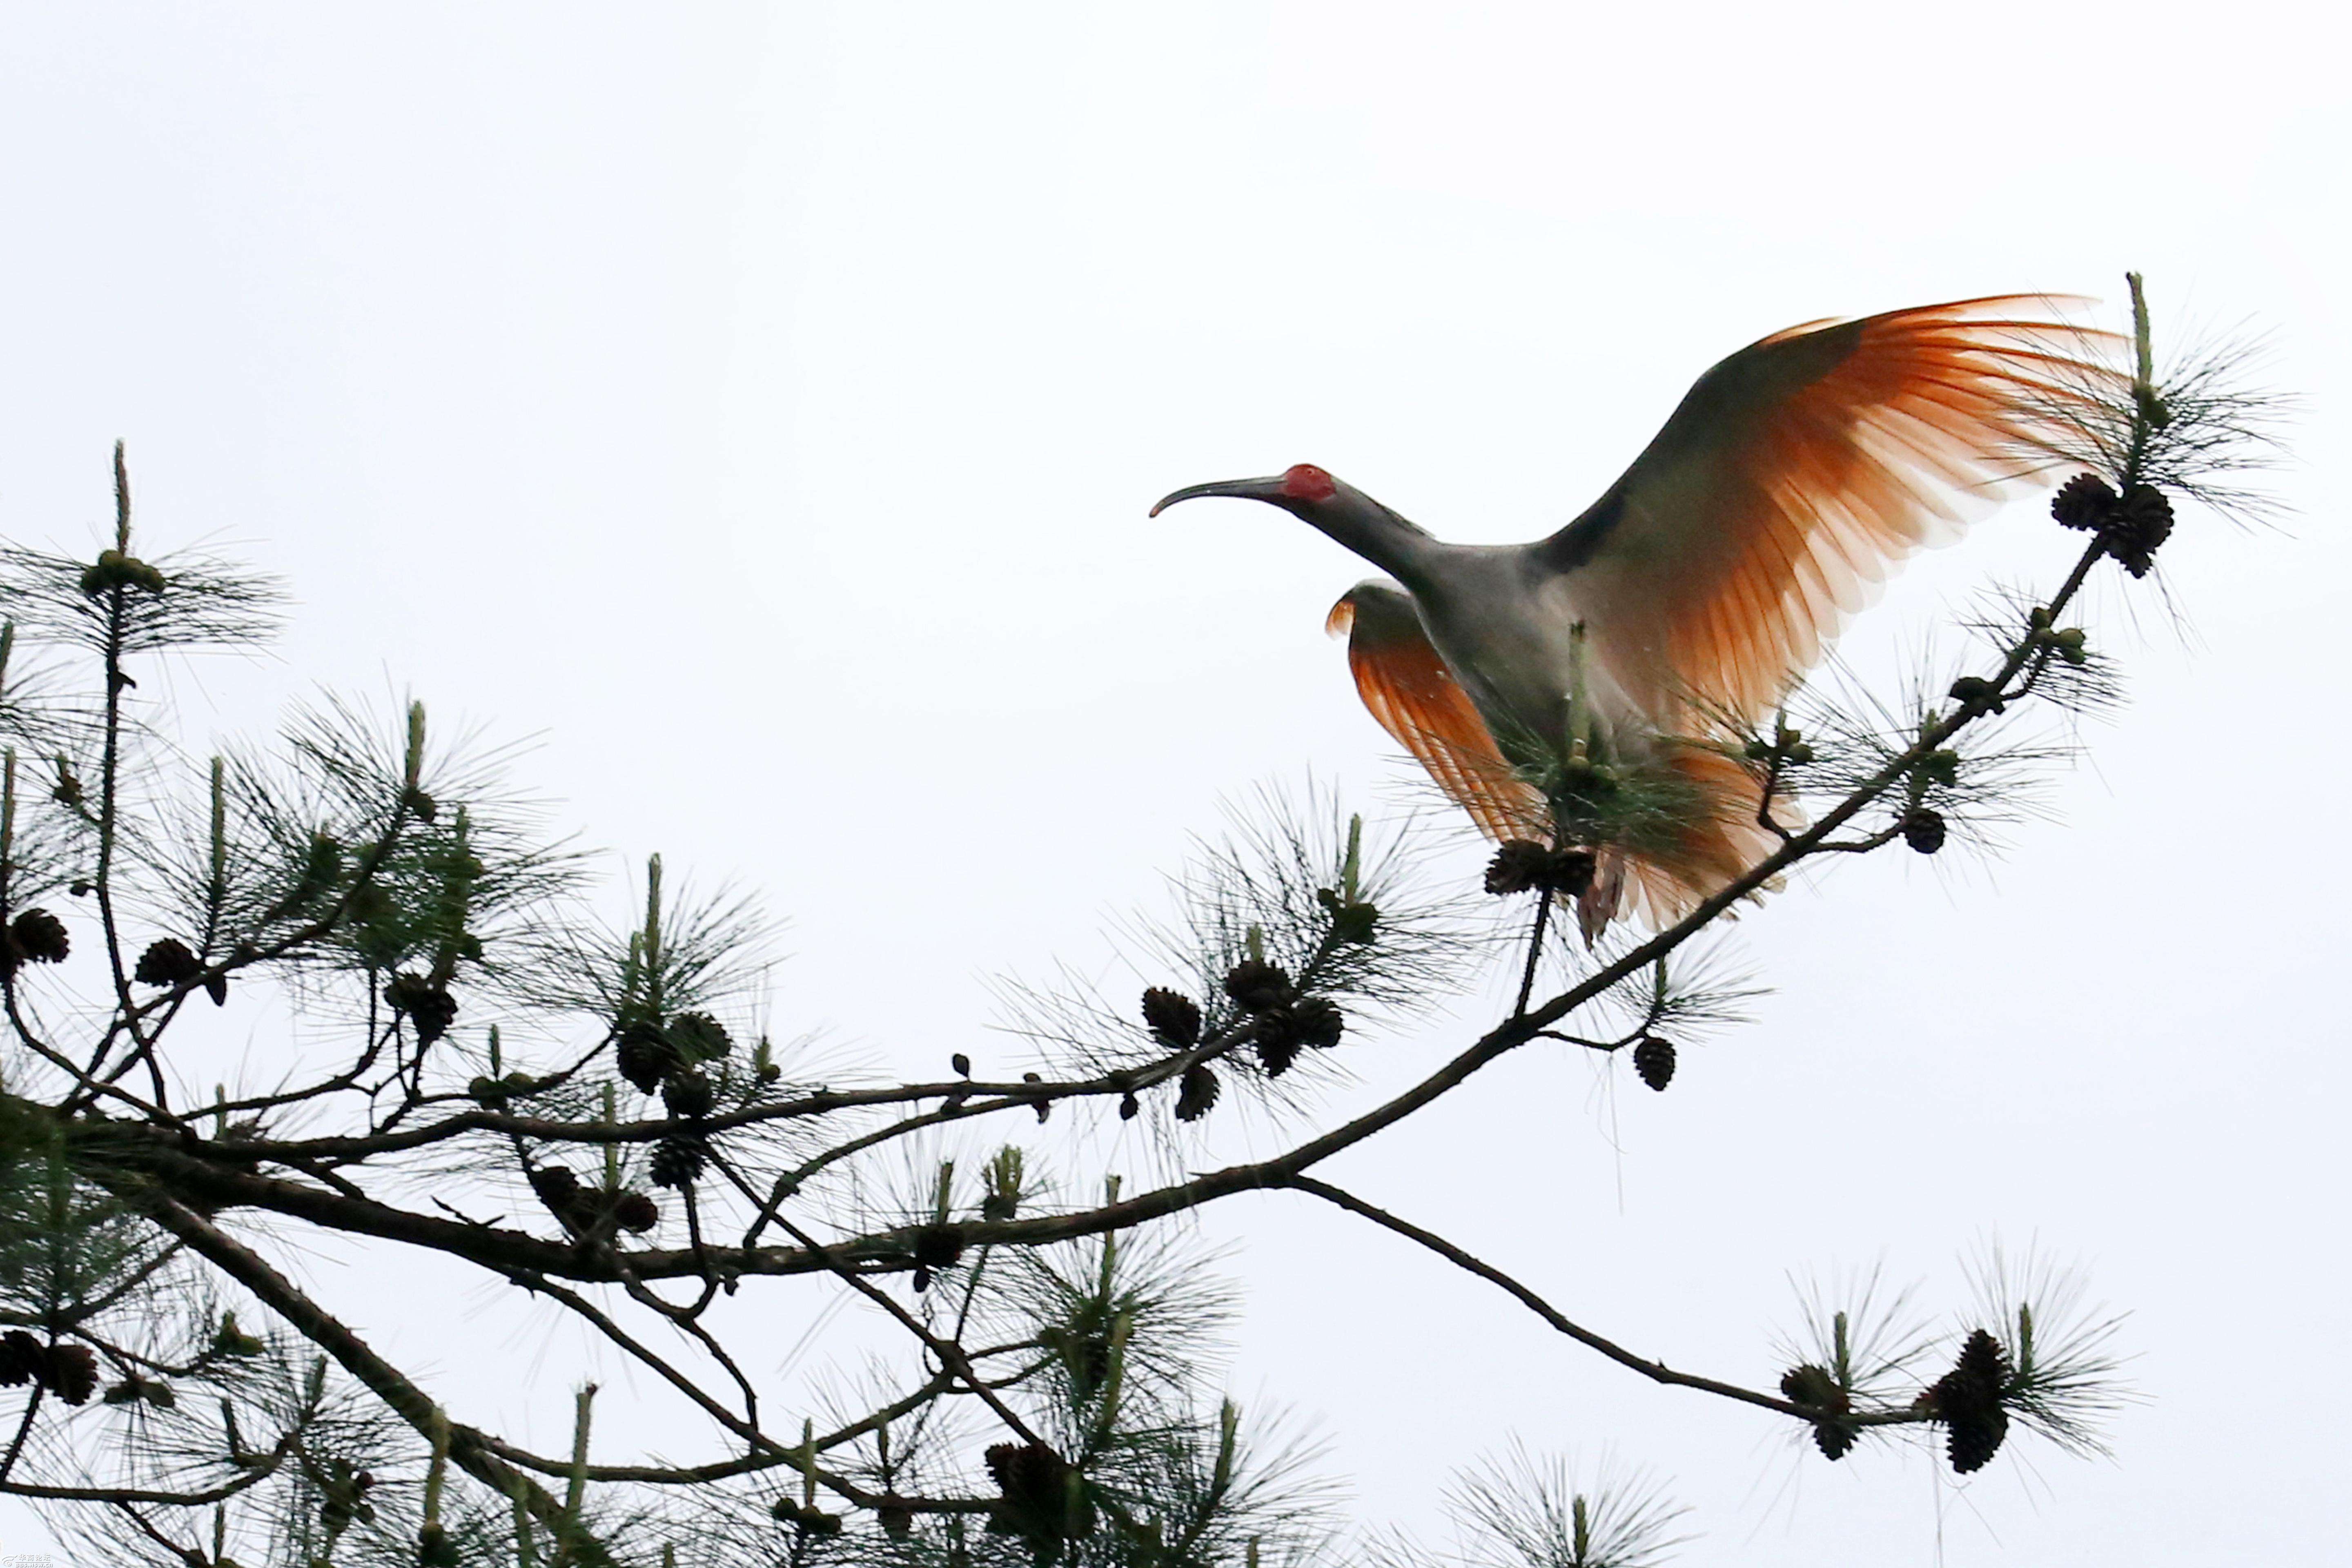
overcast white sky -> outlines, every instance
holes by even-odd
[[[251,728],[314,684],[424,696],[440,718],[543,739],[519,769],[595,842],[767,890],[792,925],[774,1013],[929,1073],[955,1047],[1003,1058],[984,977],[1108,965],[1104,914],[1145,901],[1224,795],[1308,771],[1375,805],[1402,774],[1319,625],[1360,563],[1274,511],[1203,504],[1147,522],[1149,502],[1178,485],[1318,461],[1449,538],[1504,541],[1550,530],[1599,492],[1708,363],[1789,322],[2005,289],[2120,293],[2126,268],[2144,268],[2162,322],[2267,328],[2274,383],[2305,396],[2281,534],[2187,519],[2163,571],[2191,634],[2108,597],[2094,635],[2129,650],[2135,699],[1999,864],[1884,857],[1792,889],[1741,925],[1741,952],[1777,989],[1755,1025],[1692,1054],[1664,1097],[1530,1050],[1332,1174],[1515,1269],[1572,1314],[1676,1365],[1769,1383],[1790,1272],[1885,1263],[1957,1305],[1956,1258],[1991,1235],[2084,1262],[2140,1359],[2111,1464],[2018,1446],[1964,1489],[1917,1453],[1800,1463],[1776,1421],[1635,1382],[1403,1245],[1282,1199],[1233,1204],[1210,1223],[1248,1291],[1234,1385],[1318,1420],[1368,1518],[1427,1521],[1445,1468],[1508,1436],[1654,1465],[1696,1510],[1685,1564],[2318,1563],[2342,1552],[2345,1047],[2342,676],[2347,117],[2340,22],[2317,5],[32,5],[0,24],[0,535],[84,547],[108,510],[107,446],[126,437],[148,539],[226,538],[292,581],[299,607],[279,655],[205,687],[222,729]],[[530,1319],[477,1291],[399,1314],[381,1271],[322,1261],[313,1278],[397,1358],[444,1369],[461,1414],[560,1429],[571,1373]],[[2046,571],[2066,542],[2026,507],[1911,571],[1850,641],[1874,668],[1987,579]],[[1418,1071],[1462,1037],[1454,1026],[1365,1050],[1376,1083]],[[0,1511],[0,1552],[39,1548],[37,1526]],[[498,1325],[453,1342],[451,1310]]]

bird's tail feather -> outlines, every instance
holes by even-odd
[[[1647,836],[1641,845],[1613,845],[1601,849],[1591,885],[1578,900],[1578,922],[1589,946],[1613,919],[1630,914],[1657,931],[1666,928],[1748,871],[1779,847],[1780,837],[1762,819],[1760,783],[1742,762],[1713,744],[1688,742],[1672,746],[1659,760],[1682,785],[1687,804],[1665,833]],[[1800,826],[1792,807],[1776,799],[1769,818],[1787,832]],[[1759,891],[1778,888],[1777,878]]]

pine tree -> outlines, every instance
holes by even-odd
[[[170,688],[139,681],[160,656],[266,637],[280,603],[273,582],[199,552],[144,554],[119,447],[113,540],[90,561],[8,547],[0,652],[0,1490],[37,1499],[105,1561],[270,1564],[1070,1564],[1073,1568],[1428,1561],[1411,1542],[1352,1535],[1280,1420],[1223,1399],[1213,1378],[1231,1300],[1173,1223],[1231,1194],[1282,1189],[1378,1226],[1501,1289],[1496,1300],[1651,1380],[1745,1404],[1837,1461],[1861,1442],[1911,1436],[1943,1447],[1961,1471],[1996,1462],[2016,1428],[2084,1448],[2118,1397],[2105,1321],[2046,1271],[1989,1268],[1982,1300],[1950,1337],[1915,1334],[1865,1285],[1812,1303],[1784,1371],[1747,1384],[1677,1372],[1590,1331],[1487,1260],[1318,1176],[1328,1156],[1387,1131],[1509,1052],[1567,1048],[1610,1058],[1657,1090],[1706,1069],[1695,1043],[1738,1011],[1691,944],[1732,906],[1811,859],[1971,841],[2044,747],[2023,724],[2110,699],[2111,667],[2074,616],[2094,571],[2147,576],[2184,506],[2224,511],[2245,499],[2221,483],[2263,439],[2263,401],[2235,388],[2226,353],[2158,378],[2139,310],[2137,374],[2079,426],[2053,518],[2086,539],[2056,590],[1983,618],[1980,659],[1887,701],[1801,691],[1771,732],[1743,737],[1760,821],[1811,821],[1736,885],[1666,931],[1576,948],[1549,918],[1623,825],[1584,796],[1547,843],[1506,844],[1477,887],[1438,886],[1418,869],[1408,837],[1316,798],[1267,796],[1181,877],[1179,915],[1143,932],[1141,996],[1016,992],[1032,1058],[1004,1068],[963,1055],[922,1081],[845,1078],[756,1027],[765,928],[754,906],[683,892],[656,858],[618,929],[592,919],[589,864],[413,704],[390,721],[331,700],[296,716],[280,740],[190,763],[163,744]],[[568,1452],[541,1453],[465,1418],[466,1395],[394,1363],[255,1243],[293,1226],[458,1263],[575,1318],[707,1419],[706,1447],[676,1461],[632,1450],[611,1390],[577,1391]],[[1662,1560],[1675,1510],[1645,1478],[1583,1480],[1524,1450],[1464,1476],[1452,1495],[1470,1563],[1626,1568]],[[1361,1040],[1457,991],[1492,958],[1496,908],[1510,910],[1516,1005],[1373,1111],[1294,1137]],[[903,1353],[856,1396],[754,1385],[770,1357],[720,1338],[713,1305],[756,1292],[777,1324],[808,1325],[845,1295],[896,1325]],[[1179,1169],[1221,1125],[1257,1112],[1281,1134],[1275,1152],[1134,1190],[1087,1171],[1097,1127],[1145,1129]],[[191,1021],[266,1001],[302,1019],[271,1084],[215,1082]]]

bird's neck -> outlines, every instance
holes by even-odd
[[[1428,568],[1447,546],[1389,509],[1367,499],[1342,497],[1342,504],[1324,505],[1301,511],[1303,519],[1340,544],[1412,588],[1417,589],[1428,581]]]

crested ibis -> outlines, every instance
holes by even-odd
[[[2050,468],[2058,437],[2098,399],[2113,336],[2058,321],[2050,299],[2012,295],[1908,309],[1849,321],[1809,322],[1765,337],[1706,371],[1623,476],[1568,525],[1533,542],[1496,546],[1446,543],[1319,467],[1177,489],[1151,510],[1209,496],[1260,500],[1291,512],[1389,574],[1357,584],[1329,612],[1328,630],[1347,637],[1354,682],[1372,715],[1493,839],[1584,837],[1597,852],[1597,874],[1578,900],[1588,941],[1622,910],[1664,925],[1754,867],[1791,823],[1785,804],[1767,806],[1738,740],[1769,717],[1891,566],[1920,546],[1945,542],[2010,489]],[[1651,800],[1675,800],[1668,820],[1562,830],[1560,777],[1598,769],[1605,779],[1646,779]]]

